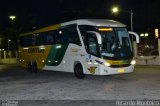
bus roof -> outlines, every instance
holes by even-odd
[[[111,27],[125,27],[127,26],[119,22],[113,20],[101,19],[77,19],[79,20],[75,20],[62,23],[54,25],[53,25],[39,29],[31,32],[25,33],[20,34],[20,36],[23,36],[37,33],[50,31],[53,30],[60,28],[61,26],[65,26],[73,24],[82,25],[87,25],[96,26]]]
[[[114,27],[125,27],[127,26],[119,22],[113,20],[101,19],[79,19],[77,20],[71,21],[62,23],[61,26],[64,26],[72,24],[82,25],[86,25],[99,26]]]

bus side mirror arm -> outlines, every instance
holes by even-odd
[[[137,33],[130,31],[129,30],[129,34],[134,35],[136,38],[136,43],[139,43],[140,41],[139,35]]]
[[[100,44],[101,45],[102,44],[102,40],[101,36],[98,32],[92,31],[86,31],[89,33],[95,34],[97,39],[99,45]]]
[[[101,46],[102,42],[102,38],[100,34],[98,33],[96,33],[97,41],[98,39],[98,44],[100,44]]]

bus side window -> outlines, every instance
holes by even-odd
[[[67,29],[68,39],[69,43],[73,43],[78,45],[81,46],[81,44],[78,32],[76,27],[70,27]]]
[[[52,45],[54,42],[54,33],[52,32],[47,32],[46,35],[46,43],[50,45]]]
[[[58,44],[62,44],[63,42],[62,41],[63,35],[63,31],[61,30],[56,30],[54,34],[55,38],[55,43]]]
[[[42,45],[43,43],[42,33],[39,33],[36,37],[36,43],[37,47],[38,45]]]
[[[28,46],[32,46],[32,35],[28,35],[30,36],[26,36],[22,37],[23,39],[22,43],[24,47]]]

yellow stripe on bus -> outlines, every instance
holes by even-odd
[[[54,25],[40,29],[36,30],[35,31],[26,33],[20,34],[20,36],[24,36],[38,33],[43,32],[45,32],[55,30],[59,28],[60,26],[60,24],[56,24],[58,25]]]

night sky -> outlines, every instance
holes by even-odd
[[[119,21],[127,25],[129,30],[130,28],[130,14],[125,11],[129,11],[132,9],[134,13],[133,20],[134,27],[134,31],[144,31],[150,28],[160,27],[160,0],[2,0],[0,4],[0,31],[10,26],[11,24],[11,20],[9,19],[9,15],[13,14],[17,17],[14,23],[17,27],[21,28],[21,31],[26,31],[30,29],[30,28],[34,26],[38,28],[49,25],[76,19],[88,18],[92,19],[94,18],[111,19]],[[118,6],[120,9],[120,13],[116,15],[112,14],[110,10],[112,6]]]

